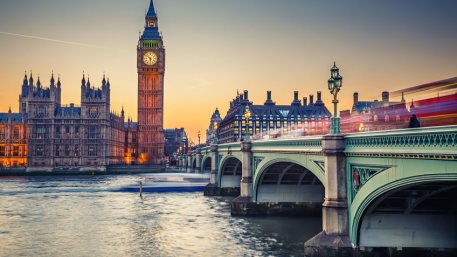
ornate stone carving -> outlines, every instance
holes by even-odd
[[[351,164],[350,167],[351,188],[352,192],[352,199],[354,198],[358,191],[362,188],[365,183],[375,175],[379,173],[389,169],[393,167],[394,166],[379,166],[363,165]]]
[[[313,163],[324,173],[325,173],[325,162],[323,161],[314,161],[313,159]]]
[[[254,155],[253,160],[253,172],[255,172],[256,171],[259,164],[264,158],[265,157],[255,157]]]

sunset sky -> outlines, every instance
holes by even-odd
[[[267,90],[273,90],[273,100],[280,104],[291,104],[294,90],[298,90],[301,97],[322,90],[325,104],[330,108],[330,96],[326,88],[330,68],[336,60],[344,80],[341,95],[341,108],[351,107],[353,91],[358,91],[362,100],[380,99],[381,91],[390,91],[457,76],[457,0],[390,0],[376,1],[354,0],[349,1],[323,0],[154,0],[159,19],[159,27],[163,35],[166,51],[165,98],[165,128],[184,127],[196,143],[197,130],[205,131],[209,124],[209,118],[217,106],[225,116],[230,101],[238,90],[248,89],[252,100],[259,104],[264,102]],[[63,89],[62,96],[64,104],[80,102],[80,82],[83,71],[90,76],[91,83],[99,86],[104,72],[110,77],[112,109],[119,112],[124,105],[125,112],[136,120],[137,98],[136,49],[139,31],[143,29],[145,13],[150,0],[0,0],[0,112],[6,112],[9,106],[17,112],[20,87],[25,71],[33,70],[35,81],[39,74],[43,84],[49,85],[51,70],[60,75]]]

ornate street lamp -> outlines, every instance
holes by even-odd
[[[198,147],[200,147],[201,143],[200,144],[201,134],[200,129],[198,132]]]
[[[338,101],[337,96],[342,86],[342,79],[343,79],[339,73],[339,68],[336,67],[336,63],[334,63],[334,65],[331,69],[331,77],[328,81],[328,88],[330,92],[333,96],[334,97],[332,102],[334,105],[334,112],[333,116],[331,120],[331,126],[330,133],[333,134],[337,134],[341,133],[340,126],[340,118],[338,117],[337,108]]]
[[[251,113],[248,105],[247,107],[246,105],[245,110],[244,116],[246,124],[245,125],[246,132],[245,133],[245,141],[249,141],[250,140],[249,125],[249,120],[251,116]]]
[[[216,144],[218,143],[218,126],[217,122],[214,122],[213,124],[213,128],[214,136],[213,143]]]

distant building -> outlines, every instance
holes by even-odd
[[[210,122],[207,130],[206,131],[206,145],[209,145],[213,143],[216,136],[216,134],[215,125],[216,123],[218,128],[219,126],[222,121],[219,110],[216,108],[210,120]]]
[[[23,167],[27,166],[27,141],[28,137],[27,130],[27,113],[12,113],[10,108],[8,113],[0,113],[0,168],[5,167],[7,168],[12,167]]]
[[[170,157],[172,157],[174,153],[180,152],[178,151],[183,152],[183,153],[187,151],[189,144],[188,138],[184,128],[176,128],[174,129],[165,129],[165,156]]]
[[[331,114],[321,99],[321,92],[317,92],[317,99],[314,103],[314,96],[310,94],[309,100],[304,96],[303,103],[299,100],[297,91],[294,92],[294,99],[290,105],[276,105],[271,96],[271,91],[267,91],[267,99],[263,105],[255,105],[248,99],[248,91],[244,91],[244,94],[239,94],[230,103],[230,107],[226,115],[220,124],[218,132],[218,139],[219,143],[225,143],[239,141],[243,139],[246,131],[246,122],[244,116],[246,105],[250,109],[251,115],[248,126],[250,135],[254,136],[261,133],[267,133],[273,131],[281,131],[286,132],[290,130],[301,130],[304,135],[324,134],[328,133]]]
[[[92,87],[90,81],[83,76],[81,84],[81,107],[72,104],[65,106],[61,104],[61,83],[59,77],[57,83],[52,75],[48,88],[42,85],[40,79],[35,83],[31,74],[29,79],[24,77],[21,94],[19,98],[20,106],[20,114],[27,114],[28,144],[28,166],[30,170],[49,170],[74,168],[79,169],[96,169],[105,170],[107,165],[122,164],[124,160],[124,146],[125,142],[124,123],[124,111],[119,116],[110,111],[110,81],[103,78],[100,88]]]
[[[127,122],[124,125],[125,132],[124,149],[124,163],[128,165],[137,164],[138,154],[138,123],[134,122],[129,118]]]
[[[382,97],[381,101],[377,100],[371,101],[359,101],[359,95],[356,91],[353,96],[353,105],[351,110],[340,111],[342,133],[347,133],[369,131],[374,131],[398,129],[407,127],[411,115],[407,108],[405,99],[402,97],[400,102],[390,101],[389,96],[389,92],[382,92]]]

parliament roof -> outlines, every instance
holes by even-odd
[[[0,113],[0,123],[8,123],[8,120],[11,116],[12,123],[18,123],[22,122],[22,114],[20,113]],[[24,116],[26,122],[28,118],[28,115],[26,114]]]

